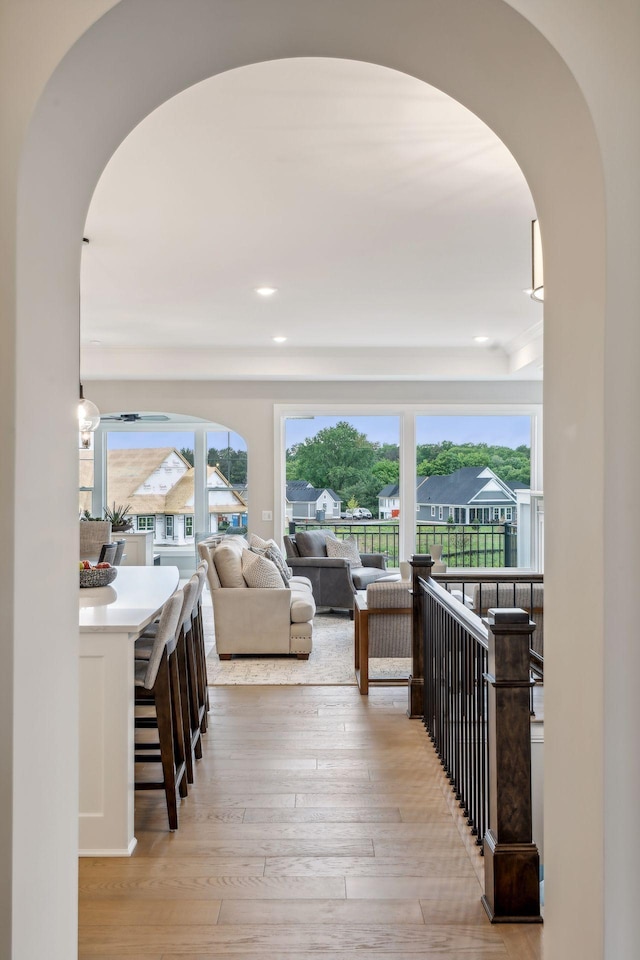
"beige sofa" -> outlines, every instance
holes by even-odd
[[[291,654],[307,660],[312,647],[312,629],[315,606],[310,582],[304,578],[292,577],[289,586],[269,587],[248,587],[243,576],[243,552],[249,551],[248,541],[238,535],[200,541],[198,545],[199,556],[208,562],[208,580],[212,601],[217,652],[221,659],[230,659],[233,654]]]

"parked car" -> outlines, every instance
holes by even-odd
[[[351,511],[347,511],[347,516],[348,516],[354,519],[372,519],[372,515],[371,511],[366,508],[358,507]]]

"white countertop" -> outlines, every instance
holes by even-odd
[[[177,566],[119,566],[116,580],[110,586],[94,588],[79,588],[79,628],[81,633],[112,632],[139,633],[157,615],[164,603],[179,585],[179,571]]]

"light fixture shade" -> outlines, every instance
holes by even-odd
[[[96,405],[91,401],[84,398],[82,387],[80,389],[80,399],[78,407],[78,417],[79,429],[81,433],[92,432],[96,430],[100,422],[100,413]]]
[[[532,287],[531,298],[540,302],[544,302],[544,281],[542,251],[540,230],[538,220],[532,220]]]

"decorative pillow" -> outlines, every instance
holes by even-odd
[[[327,556],[334,558],[343,558],[347,560],[352,568],[363,567],[356,538],[352,536],[342,540],[335,540],[327,538],[326,542]]]
[[[280,574],[283,582],[286,587],[289,587],[290,571],[279,549],[275,546],[269,545],[269,547],[265,550],[264,557],[274,563]]]
[[[218,577],[222,587],[228,588],[245,587],[246,585],[243,576],[241,559],[242,551],[237,544],[224,541],[216,547],[213,556]]]
[[[265,540],[257,535],[252,533],[249,538],[249,547],[256,552],[261,552],[267,549],[270,543],[276,543],[272,540]]]
[[[282,578],[275,564],[265,557],[246,549],[242,556],[242,572],[246,585],[251,588],[273,588],[282,589],[283,585]]]
[[[284,585],[288,587],[291,574],[284,555],[276,543],[273,539],[266,541],[253,533],[250,539],[250,550],[255,553],[263,556],[270,560],[275,564],[279,571]]]

